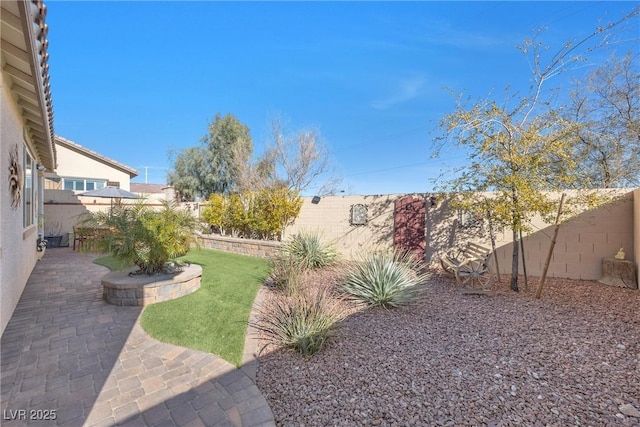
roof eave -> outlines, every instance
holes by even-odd
[[[41,0],[37,1],[18,1],[18,7],[23,17],[22,22],[28,53],[31,59],[32,72],[31,72],[41,116],[39,123],[28,126],[28,130],[38,152],[40,162],[50,171],[56,170],[56,154],[54,143],[53,109],[48,69],[47,39],[48,27],[45,23],[46,7]]]
[[[84,147],[77,143],[61,136],[55,135],[54,139],[55,143],[82,154],[92,159],[108,165],[122,172],[129,174],[130,178],[138,176],[138,171],[130,167]]]

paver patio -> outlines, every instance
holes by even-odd
[[[92,263],[93,255],[78,253],[66,248],[48,249],[44,258],[36,266],[0,342],[2,426],[38,425],[79,426],[275,426],[270,408],[255,384],[255,361],[251,361],[251,337],[245,350],[246,365],[239,369],[214,355],[159,342],[147,335],[139,325],[140,307],[124,307],[108,305],[103,301],[100,279],[108,270]]]

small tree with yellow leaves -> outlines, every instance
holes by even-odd
[[[443,121],[447,134],[454,138],[455,143],[470,150],[470,162],[459,176],[446,182],[443,187],[449,192],[462,196],[452,201],[452,208],[467,210],[491,211],[493,224],[511,229],[513,234],[513,250],[511,288],[517,292],[519,249],[518,245],[520,232],[527,231],[528,221],[536,214],[547,216],[553,212],[554,206],[544,192],[567,186],[572,177],[568,174],[561,177],[553,176],[555,162],[561,162],[570,167],[573,161],[569,154],[573,136],[572,125],[555,115],[540,115],[524,123],[514,121],[514,113],[492,103],[474,105],[468,109],[458,103],[455,111],[444,117]]]
[[[513,248],[511,290],[518,291],[519,234],[527,229],[527,223],[535,215],[549,216],[555,207],[546,192],[578,187],[575,160],[571,153],[576,145],[580,125],[563,117],[561,105],[554,107],[554,97],[550,95],[544,99],[543,85],[551,78],[567,71],[586,60],[579,52],[590,52],[609,43],[615,30],[640,13],[637,7],[630,13],[605,27],[598,27],[592,34],[577,42],[569,42],[553,55],[545,67],[542,62],[546,48],[535,39],[526,41],[519,49],[529,57],[533,75],[530,96],[511,96],[507,87],[504,103],[491,100],[474,101],[458,97],[453,111],[442,118],[440,125],[444,135],[437,138],[437,152],[447,145],[469,152],[469,162],[455,175],[439,182],[440,190],[459,195],[452,201],[452,207],[460,209],[490,211],[493,223],[513,232]]]

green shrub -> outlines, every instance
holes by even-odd
[[[278,256],[270,261],[272,283],[277,290],[287,295],[293,295],[301,289],[302,283],[302,277],[303,271],[299,264],[294,261],[291,257],[285,256]]]
[[[348,268],[342,289],[353,298],[360,302],[375,306],[388,307],[395,307],[408,304],[417,300],[424,288],[428,275],[419,273],[420,263],[408,254],[401,254],[394,252],[365,254],[361,259],[355,262]]]
[[[300,212],[302,201],[297,191],[290,190],[282,187],[274,187],[252,191],[248,190],[232,194],[210,194],[209,203],[202,209],[202,219],[208,223],[213,231],[225,236],[225,234],[237,237],[281,240],[283,232],[287,226],[291,225]]]
[[[304,356],[309,357],[316,353],[333,334],[337,322],[344,317],[344,312],[338,301],[332,299],[326,290],[318,290],[312,291],[308,290],[304,292],[300,292],[292,296],[277,299],[269,310],[261,312],[256,327],[265,333],[268,342],[295,350]]]
[[[293,236],[283,247],[283,251],[285,255],[290,257],[303,268],[308,269],[313,269],[325,267],[335,263],[338,258],[338,253],[332,246],[324,243],[321,239],[319,233],[301,232]]]
[[[124,265],[135,265],[139,268],[141,273],[150,274],[160,273],[164,270],[168,262],[187,253],[195,239],[195,229],[196,221],[190,212],[179,209],[175,203],[163,201],[161,209],[154,209],[141,202],[129,205],[116,205],[108,212],[99,212],[91,213],[83,223],[96,225],[100,231],[95,243],[98,249],[113,256],[116,260]]]

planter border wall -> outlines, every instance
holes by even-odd
[[[102,280],[103,292],[103,297],[106,302],[113,305],[128,306],[142,306],[178,298],[194,292],[200,288],[201,282],[202,269],[200,265],[191,264],[177,274],[139,275],[130,276],[128,272],[111,272],[105,275]]]
[[[276,257],[280,252],[283,242],[236,238],[217,235],[208,235],[200,234],[198,237],[198,242],[202,248],[212,249],[239,254],[261,258],[272,259]]]

